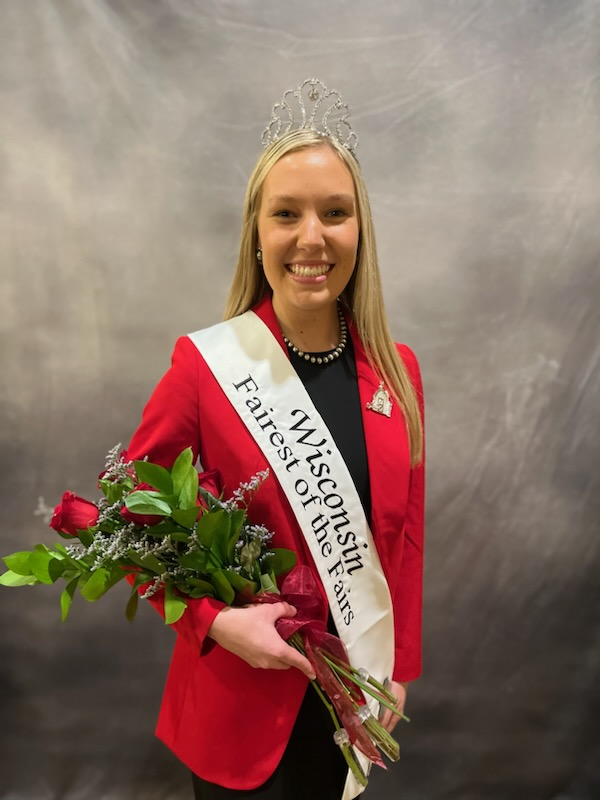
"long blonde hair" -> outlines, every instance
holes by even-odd
[[[355,187],[360,227],[360,234],[356,268],[341,298],[347,306],[372,366],[389,387],[404,411],[408,434],[412,465],[421,463],[423,451],[423,430],[417,395],[404,364],[394,344],[384,306],[372,216],[366,187],[357,160],[334,139],[324,137],[309,128],[291,132],[283,136],[266,149],[260,157],[249,180],[245,197],[238,263],[229,294],[225,312],[225,320],[244,313],[261,300],[270,289],[256,256],[257,244],[257,220],[260,207],[262,187],[266,176],[277,161],[288,153],[309,147],[330,146],[350,171]]]

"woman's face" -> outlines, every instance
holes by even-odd
[[[284,156],[272,167],[263,184],[258,219],[258,242],[262,250],[264,274],[273,292],[273,304],[276,315],[284,320],[298,312],[330,311],[346,286],[355,268],[359,239],[359,222],[354,184],[350,171],[330,147],[323,145],[295,151]]]

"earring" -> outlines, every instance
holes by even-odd
[[[261,263],[263,259],[262,250],[259,246],[256,251],[256,257],[258,262]]]

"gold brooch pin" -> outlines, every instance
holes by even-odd
[[[371,401],[366,404],[366,408],[380,414],[390,417],[392,412],[392,400],[387,390],[382,381],[374,394]]]

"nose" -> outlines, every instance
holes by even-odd
[[[323,247],[325,243],[324,238],[324,227],[321,220],[318,215],[314,213],[305,214],[301,220],[298,231],[298,248],[306,250],[314,249],[319,247]]]

